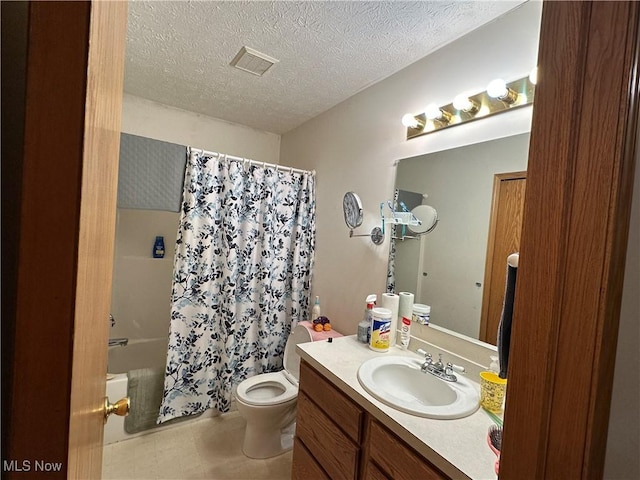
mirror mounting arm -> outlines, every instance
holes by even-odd
[[[374,227],[369,234],[354,234],[352,229],[350,229],[349,238],[357,237],[370,237],[372,241],[375,245],[381,245],[384,241],[384,235],[380,227]]]

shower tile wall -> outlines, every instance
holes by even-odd
[[[110,337],[126,337],[131,340],[167,337],[168,333],[170,313],[170,300],[175,242],[179,220],[179,213],[152,210],[117,209],[116,236],[111,311],[117,322],[110,332]],[[156,236],[163,236],[165,243],[165,258],[161,259],[152,258],[152,248]]]

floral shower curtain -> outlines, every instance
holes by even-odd
[[[388,264],[386,287],[386,291],[390,293],[395,293],[396,288],[395,281],[396,283],[395,272],[396,248],[396,224],[391,225],[390,246]],[[394,192],[393,206],[397,205],[399,193],[397,187]]]
[[[170,330],[163,397],[158,422],[202,412],[211,407],[223,413],[229,409],[233,385],[255,374],[280,370],[287,337],[294,326],[307,317],[315,241],[315,172],[302,172],[228,159],[223,155],[189,149],[180,225],[176,244]]]

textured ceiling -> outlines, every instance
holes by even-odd
[[[398,71],[447,43],[507,12],[524,1],[464,1],[460,0],[386,1],[175,1],[135,1],[130,1],[126,51],[125,91],[136,96],[262,130],[282,134],[325,111],[366,87]],[[280,60],[261,78],[228,65],[242,46],[247,46]]]

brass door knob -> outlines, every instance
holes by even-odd
[[[119,416],[127,416],[130,410],[130,402],[129,397],[125,397],[119,400],[112,405],[107,397],[105,397],[104,402],[104,422],[106,423],[110,415],[114,413]]]

